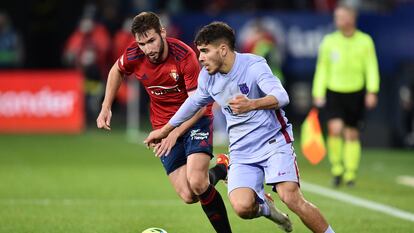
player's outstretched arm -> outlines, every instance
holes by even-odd
[[[175,136],[180,135],[187,131],[203,114],[204,110],[202,110],[203,107],[212,101],[212,100],[208,95],[202,96],[199,89],[200,85],[196,92],[192,95],[183,103],[179,109],[170,120],[170,121],[159,130],[151,132],[149,136],[143,141],[148,147],[153,146],[156,144],[154,150],[157,156],[161,156],[169,152],[173,146],[173,144],[165,145],[160,149],[161,144],[156,141],[166,138],[170,132],[177,128],[179,128],[174,132],[177,133]]]
[[[121,84],[123,76],[118,67],[118,66],[116,62],[112,67],[109,73],[106,88],[104,100],[102,104],[102,107],[99,115],[96,121],[97,123],[97,127],[101,129],[111,130],[110,125],[112,115],[111,108],[113,102],[115,98],[117,92]]]
[[[195,114],[195,115],[188,120],[183,123],[178,127],[171,131],[166,138],[162,139],[162,141],[158,144],[154,146],[154,152],[157,157],[160,157],[164,155],[167,156],[175,145],[178,138],[183,135],[204,115],[206,109],[205,107],[201,109]]]
[[[173,126],[169,123],[168,123],[161,128],[156,130],[154,130],[151,132],[150,133],[144,141],[144,143],[148,148],[151,147],[152,147],[159,143],[159,141],[167,137],[168,135],[175,127]]]

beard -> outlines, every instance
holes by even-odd
[[[161,34],[160,36],[161,40],[161,44],[159,50],[160,51],[155,52],[155,55],[153,56],[148,56],[149,60],[153,63],[158,63],[162,62],[162,54],[164,53],[165,45],[164,47],[164,42],[161,37]]]
[[[204,66],[207,71],[209,75],[213,75],[219,72],[220,67],[224,66],[223,65],[223,60],[219,58],[217,58],[211,61],[207,64],[204,65]]]

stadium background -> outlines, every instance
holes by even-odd
[[[65,44],[78,25],[81,18],[89,16],[104,25],[112,38],[127,18],[145,9],[164,14],[169,18],[169,28],[181,39],[191,45],[196,29],[214,20],[223,20],[235,28],[239,40],[238,49],[242,49],[247,28],[259,19],[266,25],[276,41],[284,83],[291,97],[291,104],[287,110],[289,118],[297,130],[310,107],[310,91],[315,65],[318,45],[325,34],[333,30],[332,11],[336,1],[304,1],[187,1],[183,0],[159,1],[136,1],[132,0],[114,1],[74,1],[32,0],[28,1],[1,1],[0,11],[8,15],[13,28],[20,35],[23,54],[21,61],[14,64],[0,64],[0,113],[2,121],[0,139],[0,232],[137,232],[151,226],[165,227],[169,232],[212,232],[197,206],[186,206],[180,203],[167,182],[159,162],[139,143],[130,143],[125,139],[126,107],[121,101],[115,106],[113,131],[109,133],[95,130],[93,122],[94,116],[79,104],[74,125],[80,129],[72,131],[50,117],[37,128],[27,130],[10,118],[9,109],[16,109],[4,94],[12,89],[22,91],[21,86],[33,91],[37,80],[43,79],[46,84],[68,79],[77,80],[75,84],[60,84],[53,88],[72,86],[83,100],[83,73],[64,61]],[[339,232],[411,232],[414,227],[413,165],[414,159],[410,135],[413,129],[413,107],[404,105],[405,92],[414,86],[414,5],[412,1],[383,0],[379,1],[350,1],[361,9],[358,27],[372,36],[376,46],[381,76],[381,87],[378,107],[369,113],[363,133],[364,148],[359,183],[354,189],[342,189],[337,191],[404,211],[405,217],[397,217],[325,196],[304,185],[304,194],[318,205]],[[326,160],[316,166],[311,166],[297,150],[304,184],[315,184],[329,189],[329,166]],[[231,222],[236,232],[273,231],[275,226],[265,221],[246,222],[237,218],[226,201]],[[141,95],[140,123],[147,123],[146,98]],[[297,232],[306,232],[298,219],[293,217]],[[33,125],[40,116],[33,113],[26,121]],[[45,134],[41,129],[55,124],[56,128]],[[226,152],[226,147],[218,146],[214,152]],[[225,186],[219,185],[220,192],[225,192]],[[148,130],[148,125],[141,126],[143,131]],[[115,60],[108,58],[109,65]]]

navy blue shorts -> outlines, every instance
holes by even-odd
[[[212,117],[203,116],[182,136],[178,138],[176,144],[172,149],[168,156],[162,156],[161,161],[166,171],[167,175],[169,174],[178,168],[186,164],[187,160],[187,156],[196,153],[205,153],[213,157],[212,150],[213,150],[212,145],[213,136],[212,131]]]

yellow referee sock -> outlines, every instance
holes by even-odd
[[[332,166],[331,171],[334,176],[340,176],[343,174],[344,170],[342,163],[342,147],[343,141],[341,137],[329,136],[328,135],[327,142],[329,158],[329,159]]]
[[[345,168],[344,181],[346,182],[355,180],[357,171],[359,166],[361,154],[361,147],[360,142],[359,140],[356,140],[352,141],[345,141],[344,146],[344,164]]]

